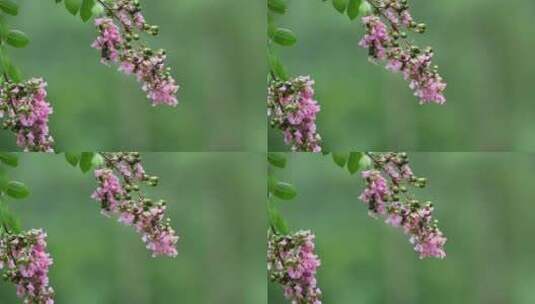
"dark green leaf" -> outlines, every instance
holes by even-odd
[[[346,153],[339,153],[333,152],[332,155],[332,157],[334,161],[339,167],[343,168],[346,164],[348,156],[348,154]]]
[[[282,182],[278,182],[275,187],[273,194],[277,197],[284,200],[290,200],[294,198],[297,194],[297,192],[294,186],[288,183]]]
[[[274,41],[278,44],[284,46],[290,46],[296,43],[297,40],[295,35],[291,30],[282,28],[278,28],[273,35],[273,41]]]
[[[349,155],[349,157],[347,165],[348,171],[352,174],[356,173],[359,170],[360,166],[360,161],[362,157],[362,153],[360,152],[351,152]]]
[[[22,81],[22,77],[21,72],[17,67],[10,62],[8,62],[6,68],[5,66],[5,71],[10,79],[14,82],[20,82]]]
[[[7,34],[6,41],[8,44],[14,47],[18,48],[22,48],[28,45],[29,41],[29,39],[27,35],[23,32],[18,30],[10,30]]]
[[[2,225],[2,228],[7,227],[10,233],[20,233],[21,229],[19,220],[13,216],[8,207],[1,200],[0,202],[0,225]]]
[[[7,184],[9,183],[9,179],[5,171],[2,167],[2,170],[0,170],[0,192],[5,192],[6,187],[7,189]]]
[[[16,154],[8,152],[0,152],[0,161],[1,161],[5,164],[13,167],[17,167],[18,165],[18,157]]]
[[[21,199],[26,198],[29,194],[30,193],[28,187],[24,184],[20,182],[16,181],[10,181],[7,185],[5,191],[7,195],[13,198],[17,199]]]
[[[341,13],[343,14],[345,12],[347,5],[347,0],[332,0],[332,3],[335,9]]]
[[[72,152],[66,152],[65,154],[65,158],[69,164],[70,164],[74,167],[76,167],[77,166],[80,159],[80,153]]]
[[[286,222],[278,210],[274,207],[270,207],[268,213],[269,211],[269,219],[271,227],[275,229],[277,233],[282,234],[288,234],[289,230],[288,226]]]
[[[0,9],[6,13],[10,15],[17,15],[18,13],[18,4],[10,0],[0,0]]]
[[[269,152],[271,153],[268,153],[268,160],[270,164],[276,167],[280,168],[284,168],[286,165],[286,157],[284,153],[273,152]]]
[[[81,171],[84,173],[88,172],[92,167],[92,161],[94,154],[93,152],[82,152],[79,164]]]
[[[65,0],[65,6],[66,8],[72,15],[76,15],[78,12],[81,6],[81,0]]]
[[[347,14],[350,19],[353,20],[357,17],[359,13],[359,9],[361,4],[361,0],[349,0],[348,6],[347,9]]]
[[[93,8],[95,4],[95,0],[83,0],[80,11],[80,15],[81,19],[85,22],[89,20],[92,17],[93,13]]]
[[[289,76],[287,71],[286,69],[278,57],[274,55],[269,55],[269,59],[271,70],[276,77],[281,80],[288,80]]]

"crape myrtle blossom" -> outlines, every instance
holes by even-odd
[[[318,257],[315,253],[314,235],[309,231],[300,231],[292,235],[279,235],[272,233],[269,234],[268,250],[267,255],[267,266],[270,280],[279,284],[283,287],[285,296],[293,304],[321,304],[321,292],[317,285],[316,275],[317,269],[320,265],[320,261]]]
[[[144,171],[139,153],[135,152],[122,152],[118,153],[102,153],[105,160],[105,165],[94,172],[99,185],[92,195],[92,198],[100,202],[102,213],[107,216],[117,217],[119,222],[132,227],[142,235],[142,239],[148,249],[152,251],[154,257],[164,255],[174,257],[178,254],[176,247],[179,238],[170,224],[170,220],[165,214],[167,206],[165,201],[161,200],[156,202],[144,197],[140,188],[141,184],[147,184],[151,186],[156,186],[158,182],[157,176],[149,176]]]
[[[40,78],[33,78],[24,82],[16,83],[6,80],[0,86],[0,119],[3,119],[3,128],[8,129],[15,133],[17,145],[27,151],[48,152],[52,152],[54,140],[49,133],[49,117],[53,111],[52,107],[47,101],[46,82]]]
[[[367,205],[371,216],[384,218],[386,223],[401,229],[409,236],[411,244],[413,244],[415,251],[419,253],[420,258],[431,257],[443,258],[447,255],[444,250],[444,246],[447,240],[438,227],[438,221],[433,218],[433,205],[430,201],[423,203],[413,198],[408,192],[408,187],[422,188],[426,186],[426,179],[414,175],[409,165],[409,161],[406,153],[373,153],[369,154],[374,162],[374,169],[362,172],[362,176],[366,183],[366,186],[359,198]]]
[[[146,23],[140,7],[139,1],[133,0],[120,0],[111,5],[106,5],[106,16],[94,20],[99,31],[99,35],[91,46],[101,52],[101,62],[107,65],[118,64],[118,70],[127,75],[134,75],[144,91],[154,106],[164,104],[176,106],[178,101],[176,96],[179,88],[168,67],[165,66],[166,54],[164,50],[156,50],[146,47],[144,43],[139,42],[140,38],[139,32],[145,32],[151,35],[158,35],[159,27]]]
[[[432,64],[433,52],[431,48],[421,49],[406,40],[407,36],[406,30],[421,33],[425,32],[426,26],[422,23],[416,23],[410,14],[407,0],[384,0],[380,1],[369,1],[374,7],[373,14],[363,17],[362,21],[365,27],[366,32],[358,45],[368,49],[371,61],[385,61],[387,69],[393,72],[401,72],[416,96],[420,99],[420,104],[431,103],[444,104],[446,100],[443,94],[446,84],[438,72],[438,68]]]
[[[3,278],[7,281],[11,282],[16,285],[17,295],[27,304],[54,304],[54,290],[49,285],[49,280],[48,276],[49,268],[53,262],[51,257],[46,251],[46,234],[41,230],[36,229],[18,234],[4,233],[0,239],[0,270],[4,270]]]
[[[300,76],[296,78],[288,81],[272,80],[268,88],[268,115],[271,126],[280,129],[283,133],[286,144],[291,145],[292,151],[321,152],[321,137],[317,132],[316,117],[321,108],[318,103],[314,98],[314,92],[313,88],[314,82],[309,76]]]

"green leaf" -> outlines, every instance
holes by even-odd
[[[371,158],[368,155],[364,154],[363,155],[360,160],[359,165],[362,170],[368,170],[372,168],[373,167],[373,163]]]
[[[284,168],[286,165],[286,157],[284,153],[273,152],[269,152],[271,153],[268,153],[268,160],[270,164],[276,167],[280,168]]]
[[[6,13],[6,14],[13,15],[17,15],[18,13],[18,8],[19,8],[18,4],[10,0],[0,0],[0,9]]]
[[[277,197],[284,200],[290,200],[296,197],[297,193],[297,192],[295,188],[296,187],[291,184],[283,182],[278,182],[275,187],[273,194]]]
[[[339,153],[333,152],[332,155],[332,157],[334,161],[339,167],[343,168],[346,164],[348,156],[347,153]]]
[[[92,159],[92,163],[91,161],[93,167],[99,167],[103,165],[104,163],[104,159],[100,153],[95,153]]]
[[[77,166],[80,159],[81,154],[80,153],[70,152],[65,152],[65,158],[69,164],[75,167]]]
[[[20,182],[16,181],[10,181],[7,185],[5,191],[7,195],[13,198],[18,199],[22,199],[27,197],[30,193],[28,187],[24,184]]]
[[[101,4],[97,3],[93,6],[92,13],[94,15],[100,15],[104,13],[105,11],[104,7]]]
[[[273,35],[273,41],[274,41],[278,44],[284,46],[290,46],[295,44],[297,40],[296,36],[295,35],[291,30],[283,28],[278,28]]]
[[[9,179],[5,171],[2,167],[0,170],[0,192],[5,192],[5,188],[6,189],[9,182]]]
[[[92,152],[82,152],[79,164],[81,171],[84,173],[88,172],[92,167],[92,160],[94,156],[94,153]]]
[[[335,9],[341,13],[343,14],[345,12],[347,5],[347,0],[332,0],[332,3]]]
[[[370,3],[367,2],[369,1],[363,0],[359,8],[359,15],[364,16],[366,16],[372,14],[373,10],[373,9]]]
[[[83,0],[80,11],[80,15],[81,19],[85,22],[89,20],[92,17],[93,13],[93,8],[95,4],[95,0]]]
[[[286,2],[283,0],[268,0],[268,8],[272,11],[277,13],[282,14],[286,13],[287,7]]]
[[[19,233],[21,232],[21,228],[20,221],[12,215],[12,214],[7,206],[1,200],[0,203],[0,224],[8,228],[9,232],[14,233]]]
[[[65,6],[66,8],[72,15],[76,15],[78,12],[81,6],[81,0],[65,0]]]
[[[269,213],[269,221],[271,226],[275,229],[277,233],[282,234],[288,234],[289,230],[288,226],[286,222],[278,210],[274,207],[270,207],[268,211]]]
[[[22,81],[22,77],[20,69],[18,68],[10,62],[9,61],[6,65],[5,70],[5,71],[10,79],[14,82],[20,82]]]
[[[278,57],[272,54],[269,57],[269,61],[272,73],[279,79],[284,80],[288,80],[289,76],[287,71],[286,69]]]
[[[278,179],[274,176],[270,174],[269,176],[268,174],[268,192],[272,193],[274,192],[278,182]]]
[[[3,163],[12,167],[17,167],[18,165],[18,157],[16,154],[8,152],[0,152],[0,160]]]
[[[0,45],[0,63],[2,67],[3,71],[3,72],[7,74],[8,78],[14,82],[20,82],[22,77],[21,76],[20,70],[14,66],[8,56],[6,56],[4,47]]]
[[[29,41],[30,41],[27,35],[23,32],[19,30],[10,30],[7,34],[6,41],[8,44],[14,47],[18,48],[22,48],[28,45]]]
[[[350,19],[353,20],[359,15],[359,9],[361,4],[361,0],[349,0],[349,2],[347,8],[347,14]]]
[[[360,166],[360,161],[362,157],[363,154],[360,152],[352,152],[349,154],[349,158],[347,164],[348,171],[352,174],[354,174],[359,170]]]

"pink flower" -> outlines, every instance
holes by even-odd
[[[367,204],[371,214],[379,214],[383,215],[385,212],[385,203],[388,199],[390,194],[390,190],[387,183],[385,178],[381,175],[380,171],[374,170],[362,171],[362,176],[366,181],[367,185],[359,197],[360,200]]]
[[[0,90],[0,108],[5,108],[0,117],[5,119],[4,125],[10,128],[17,135],[17,145],[21,147],[26,151],[49,152],[53,151],[52,147],[54,140],[50,135],[48,126],[49,118],[53,111],[52,107],[46,100],[46,82],[40,78],[33,78],[29,80],[21,83],[4,82]]]
[[[362,176],[366,185],[360,196],[360,200],[367,204],[370,211],[370,215],[374,217],[383,216],[386,223],[400,229],[408,236],[411,243],[419,254],[420,258],[431,257],[444,258],[446,254],[443,248],[447,240],[439,229],[433,215],[434,208],[430,202],[422,204],[407,194],[408,186],[423,188],[426,184],[425,179],[416,177],[409,165],[406,153],[374,153],[370,156],[374,159],[376,169],[362,172]]]
[[[154,257],[164,255],[175,257],[178,253],[176,247],[179,238],[170,224],[169,218],[165,217],[166,205],[164,201],[153,202],[140,193],[140,182],[153,186],[157,184],[157,177],[147,175],[141,163],[139,153],[133,152],[121,152],[119,153],[104,153],[106,164],[105,168],[94,170],[99,185],[91,197],[101,203],[102,212],[106,215],[117,217],[119,222],[132,227],[140,234],[147,248],[152,251]]]
[[[321,152],[321,137],[317,132],[316,119],[320,109],[318,102],[314,98],[313,81],[307,76],[301,76],[287,82],[283,82],[273,81],[269,88],[268,95],[268,114],[272,126],[278,127],[283,132],[286,143],[291,145],[293,151]]]
[[[321,290],[317,287],[316,272],[321,263],[318,257],[315,253],[314,236],[310,231],[300,231],[292,235],[278,235],[270,234],[267,257],[268,261],[268,268],[270,279],[275,282],[281,284],[284,290],[285,297],[293,303],[308,303],[321,304]]]
[[[374,15],[366,16],[361,19],[365,26],[366,32],[358,45],[368,49],[369,56],[372,61],[385,60],[387,69],[393,72],[401,72],[409,83],[409,87],[414,91],[414,95],[419,98],[421,104],[431,103],[444,104],[446,100],[443,94],[446,85],[436,69],[432,66],[431,59],[433,54],[430,49],[422,52],[422,50],[408,41],[403,30],[406,29],[416,32],[421,33],[425,32],[425,25],[415,23],[410,13],[406,2],[398,0],[393,0],[383,7],[377,7]]]
[[[20,234],[5,234],[0,241],[0,270],[5,268],[6,271],[4,275],[6,280],[10,281],[16,285],[17,293],[18,297],[23,299],[24,303],[47,304],[54,304],[54,290],[49,286],[48,271],[53,262],[50,256],[46,251],[46,234],[41,230],[34,229]]]
[[[117,62],[119,56],[119,52],[122,47],[123,39],[120,32],[118,27],[115,24],[111,18],[99,18],[95,20],[95,25],[99,28],[100,32],[100,36],[93,42],[92,47],[96,49],[101,50],[101,62],[105,64],[109,64],[111,62]]]
[[[146,23],[138,2],[130,0],[119,0],[113,4],[113,10],[117,13],[113,14],[108,12],[108,17],[96,19],[95,23],[99,30],[99,35],[91,46],[101,51],[101,62],[107,65],[114,63],[118,64],[118,70],[127,75],[135,75],[147,97],[152,100],[152,106],[164,104],[175,107],[178,103],[177,95],[179,87],[165,63],[166,57],[164,50],[154,51],[142,43],[137,43],[139,36],[135,31],[143,31],[155,36],[158,31],[156,26],[151,26]],[[117,18],[124,34],[114,22],[113,18]]]
[[[366,48],[369,48],[369,53],[371,57],[377,59],[382,60],[386,58],[386,49],[389,45],[391,39],[386,26],[379,17],[375,16],[366,16],[362,18],[362,23],[366,26],[367,32],[364,36],[359,43],[359,46]]]

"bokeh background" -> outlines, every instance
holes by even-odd
[[[323,292],[325,303],[348,304],[425,304],[475,303],[488,304],[527,304],[535,302],[534,286],[535,246],[531,240],[535,227],[533,175],[535,168],[535,154],[485,153],[411,153],[412,166],[416,174],[428,178],[428,188],[415,192],[420,199],[434,201],[436,218],[440,220],[440,227],[449,239],[446,245],[447,258],[443,260],[420,260],[402,232],[368,216],[366,206],[357,199],[363,185],[358,175],[352,176],[335,165],[330,156],[298,154],[290,156],[287,169],[275,171],[278,178],[287,180],[297,185],[298,197],[289,203],[281,202],[281,211],[293,230],[310,229],[317,234],[317,250],[322,262],[318,275],[319,285]],[[269,284],[269,303],[286,303],[278,286]]]
[[[323,108],[318,118],[319,130],[324,140],[325,148],[335,151],[356,150],[471,151],[532,151],[535,147],[535,125],[533,121],[535,110],[533,86],[535,63],[530,57],[535,47],[535,28],[532,24],[535,2],[524,0],[503,1],[493,0],[479,0],[467,1],[457,0],[436,2],[420,0],[410,0],[413,15],[418,21],[427,23],[428,32],[423,35],[412,35],[419,46],[431,45],[435,51],[435,62],[449,85],[446,94],[448,101],[444,106],[432,105],[420,106],[401,76],[390,73],[381,66],[370,64],[367,59],[367,51],[356,45],[364,33],[359,20],[351,21],[334,10],[330,2],[289,0],[288,14],[280,19],[280,25],[294,30],[298,39],[296,46],[276,50],[292,75],[310,74],[316,81],[317,99]],[[278,131],[270,130],[270,151],[287,151]]]
[[[160,176],[160,186],[150,190],[151,197],[168,200],[168,211],[173,225],[181,237],[179,244],[179,256],[175,258],[152,258],[135,231],[101,215],[99,205],[89,197],[97,185],[91,173],[83,175],[79,169],[70,167],[61,155],[29,154],[21,155],[19,168],[8,171],[11,177],[26,183],[31,188],[31,197],[22,201],[9,201],[11,209],[21,218],[24,229],[43,228],[48,232],[48,244],[55,263],[51,269],[50,278],[57,295],[57,303],[102,304],[118,304],[218,303],[233,304],[266,303],[265,238],[266,217],[261,202],[265,200],[265,177],[258,172],[265,172],[265,156],[261,154],[232,153],[143,153],[143,160],[147,173]],[[0,303],[19,303],[15,295],[15,289],[10,283],[0,282]]]
[[[135,80],[99,63],[99,52],[89,47],[98,33],[91,22],[82,23],[79,16],[75,17],[68,13],[62,3],[57,6],[53,0],[40,1],[20,1],[19,17],[7,19],[9,24],[26,32],[32,40],[26,49],[8,49],[14,63],[22,69],[24,77],[44,77],[48,83],[49,100],[56,110],[51,119],[51,131],[56,140],[56,150],[99,150],[190,151],[264,151],[266,146],[265,81],[266,70],[265,47],[265,1],[235,0],[230,2],[214,0],[179,0],[141,1],[147,21],[160,26],[160,36],[149,39],[152,47],[167,49],[168,63],[181,87],[179,93],[180,105],[176,108],[152,107]],[[0,150],[17,150],[14,137],[6,132],[0,132]]]

